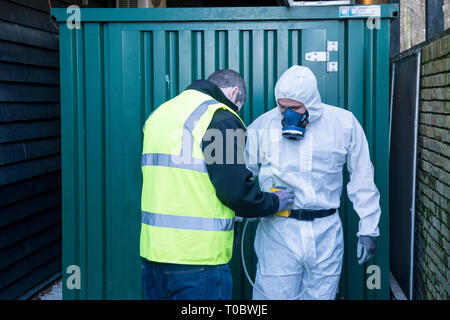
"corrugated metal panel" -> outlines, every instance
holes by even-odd
[[[366,19],[338,19],[338,7],[306,8],[157,9],[153,10],[82,10],[83,27],[78,31],[60,27],[61,65],[63,208],[63,268],[73,264],[81,266],[81,290],[63,290],[66,299],[135,299],[141,297],[139,246],[140,217],[142,125],[152,110],[181,91],[193,80],[204,78],[217,69],[232,68],[242,73],[248,87],[248,99],[240,113],[247,124],[274,105],[273,87],[281,73],[294,63],[309,66],[317,75],[320,91],[325,102],[345,108],[353,112],[366,131],[375,168],[376,182],[380,190],[383,214],[380,223],[382,235],[378,241],[378,252],[374,261],[381,269],[381,290],[368,290],[366,286],[366,267],[358,266],[355,255],[358,218],[344,192],[341,208],[345,231],[346,250],[339,295],[346,299],[389,298],[388,203],[388,89],[389,19],[398,6],[382,6],[381,28],[373,30],[366,27]],[[328,40],[339,41],[339,51],[330,53],[330,60],[338,62],[340,72],[326,72],[326,62],[312,62],[305,59],[306,52],[326,51]],[[237,249],[232,260],[235,298],[250,298],[251,291],[243,275]],[[59,22],[65,22],[65,11],[54,10]],[[246,241],[251,249],[255,230],[253,227]],[[254,255],[246,260],[255,265]]]

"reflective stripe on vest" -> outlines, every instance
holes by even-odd
[[[148,153],[142,155],[142,166],[164,166],[174,168],[186,169],[196,171],[207,173],[206,165],[203,159],[196,159],[192,157],[194,139],[192,133],[196,123],[207,110],[209,105],[219,103],[214,100],[207,100],[197,107],[191,114],[185,122],[183,126],[184,129],[182,137],[182,141],[180,155]]]
[[[160,214],[142,211],[142,223],[152,226],[161,227],[181,229],[195,230],[210,231],[228,231],[233,230],[234,226],[234,219],[228,219],[210,218],[198,217],[180,216],[164,214]]]
[[[206,173],[207,171],[205,163],[203,159],[187,158],[182,156],[166,154],[156,153],[148,153],[142,155],[142,166],[162,166],[174,168],[186,169]]]

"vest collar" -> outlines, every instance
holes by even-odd
[[[231,108],[231,109],[237,113],[238,113],[238,107],[226,97],[222,91],[217,85],[210,81],[206,80],[196,80],[190,85],[186,88],[186,90],[190,90],[190,89],[199,91],[210,96],[217,101],[226,105]]]

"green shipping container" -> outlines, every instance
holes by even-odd
[[[152,110],[184,89],[194,80],[205,78],[215,70],[229,68],[240,72],[248,85],[248,99],[240,114],[248,125],[257,117],[275,106],[273,87],[281,74],[289,67],[296,64],[307,66],[316,74],[323,102],[351,110],[365,129],[375,170],[375,180],[380,191],[382,212],[376,257],[367,265],[359,266],[356,259],[356,235],[359,219],[343,190],[340,212],[344,226],[345,254],[338,297],[344,299],[389,299],[389,252],[388,197],[389,193],[388,168],[389,116],[389,44],[390,20],[397,15],[398,5],[344,7],[335,6],[301,7],[122,9],[82,9],[80,13],[81,23],[78,29],[65,22],[76,17],[76,13],[59,8],[52,11],[59,23],[60,37],[63,217],[63,299],[141,299],[141,270],[139,252],[140,222],[142,127]],[[234,284],[233,298],[251,299],[251,288],[244,275],[237,246],[231,262]],[[256,258],[253,251],[254,223],[246,237],[246,258],[251,274],[255,272]],[[379,266],[381,280],[377,288],[367,287],[373,276],[369,264]],[[66,284],[73,282],[72,265],[80,267],[80,289],[69,289]],[[381,18],[367,18],[376,14]]]

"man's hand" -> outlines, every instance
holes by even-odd
[[[357,256],[358,262],[360,265],[364,263],[370,259],[375,255],[376,247],[375,239],[373,237],[369,236],[360,236],[357,245]]]
[[[279,199],[279,207],[277,212],[280,212],[284,210],[291,210],[293,205],[295,195],[293,190],[288,188],[286,189],[280,190],[273,192]]]

